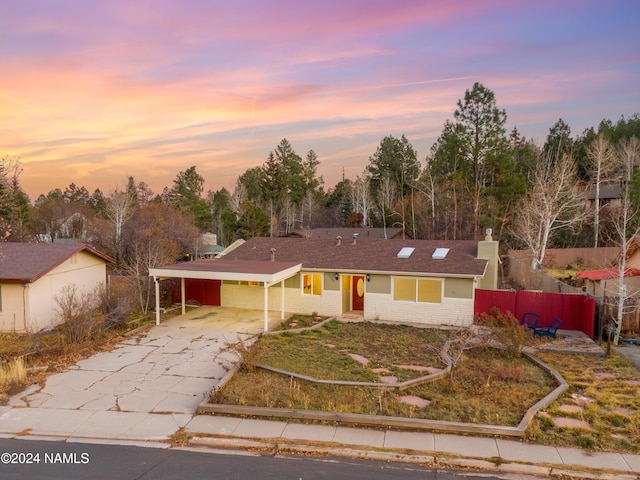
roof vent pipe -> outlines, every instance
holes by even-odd
[[[275,261],[275,254],[276,250],[275,248],[271,248],[270,251],[270,261]]]
[[[360,233],[354,233],[352,239],[353,237],[352,244],[352,245],[356,245],[357,242],[356,241],[359,234]]]
[[[336,246],[340,246],[341,244],[341,238],[342,238],[341,236],[337,236],[336,239]]]
[[[492,241],[492,228],[486,228],[485,233],[485,241]]]

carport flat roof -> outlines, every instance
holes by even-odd
[[[182,262],[158,268],[152,268],[148,271],[150,276],[162,278],[188,278],[245,281],[257,281],[271,283],[278,282],[294,275],[301,270],[301,263],[289,262],[245,260],[218,259],[199,260],[191,262]]]

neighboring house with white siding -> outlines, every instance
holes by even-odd
[[[75,284],[79,290],[89,291],[106,282],[106,264],[115,262],[111,258],[84,244],[14,243],[0,243],[0,331],[9,332],[36,332],[48,327],[55,326],[57,321],[55,297],[68,285]]]
[[[473,322],[475,289],[497,289],[498,244],[489,237],[484,241],[392,240],[356,236],[350,239],[255,237],[218,259],[180,263],[150,270],[158,285],[163,279],[180,278],[182,285],[182,301],[197,300],[189,292],[208,292],[210,299],[201,303],[234,307],[264,309],[266,330],[266,310],[296,313],[338,316],[350,313],[366,319],[441,325],[469,325]]]

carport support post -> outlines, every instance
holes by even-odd
[[[186,311],[185,299],[186,295],[185,288],[185,278],[181,278],[181,309],[182,315],[185,315]]]
[[[264,331],[267,332],[269,327],[268,322],[268,285],[266,281],[264,283]]]
[[[285,294],[284,287],[285,289],[284,281],[283,279],[281,282],[281,320],[284,320],[285,306],[284,308]]]
[[[155,299],[156,321],[156,325],[160,325],[160,297],[159,278],[158,278],[154,276],[155,290]]]

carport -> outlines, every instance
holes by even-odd
[[[149,269],[149,275],[154,278],[156,302],[155,306],[156,316],[156,324],[160,325],[160,281],[173,278],[179,278],[181,282],[181,300],[182,314],[186,314],[185,293],[185,279],[219,280],[257,282],[263,284],[264,292],[264,331],[268,330],[269,287],[281,283],[281,319],[284,320],[285,306],[285,294],[284,281],[298,273],[302,264],[290,262],[233,260],[221,259],[198,260],[191,262],[182,262],[162,267]]]

